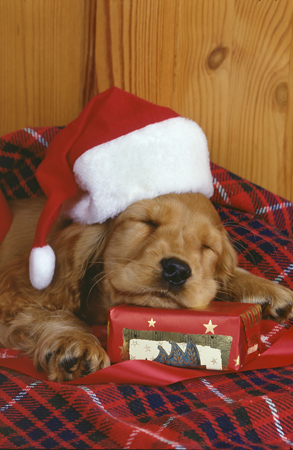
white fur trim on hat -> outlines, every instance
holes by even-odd
[[[46,288],[50,283],[53,277],[55,266],[55,255],[53,249],[49,245],[45,245],[47,246],[33,248],[30,255],[29,264],[30,279],[31,283],[36,289],[40,290]]]
[[[77,184],[85,192],[83,196],[76,197],[64,203],[64,212],[75,221],[88,224],[102,222],[115,216],[126,209],[129,205],[139,200],[152,198],[170,193],[198,192],[210,198],[213,193],[213,185],[209,162],[209,155],[206,137],[202,130],[194,121],[181,117],[176,117],[159,122],[134,131],[111,141],[104,143],[85,152],[76,160],[73,170]]]

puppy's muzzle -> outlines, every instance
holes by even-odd
[[[165,258],[161,260],[161,265],[163,270],[162,277],[172,285],[181,285],[185,283],[187,279],[191,276],[191,270],[188,264],[178,259],[174,258]]]

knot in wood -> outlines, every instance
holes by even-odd
[[[216,70],[223,62],[227,56],[229,51],[227,47],[218,47],[212,51],[208,57],[207,62],[208,67],[212,70]]]
[[[288,98],[288,86],[286,82],[282,82],[278,84],[275,90],[275,96],[277,104],[281,107],[285,107],[287,106]]]

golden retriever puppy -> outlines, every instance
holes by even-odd
[[[31,286],[29,279],[29,255],[38,218],[44,206],[45,199],[35,199],[11,202],[11,207],[14,213],[14,221],[0,248],[0,345],[21,350],[34,359],[35,367],[45,370],[50,380],[63,381],[75,379],[109,365],[109,358],[88,326],[95,324],[106,324],[108,309],[119,304],[141,305],[164,308],[205,308],[212,299],[245,302],[256,302],[262,304],[264,317],[272,317],[279,321],[291,316],[293,295],[290,290],[261,278],[256,277],[237,267],[237,257],[219,217],[211,202],[202,194],[169,194],[152,199],[136,202],[115,218],[102,224],[84,225],[59,219],[50,235],[48,242],[55,252],[57,261],[54,277],[50,285],[42,290],[37,290]]]

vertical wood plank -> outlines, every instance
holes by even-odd
[[[87,36],[86,30],[88,25],[84,0],[65,0],[59,1],[37,0],[0,0],[0,59],[1,63],[0,72],[0,112],[1,116],[0,129],[0,135],[25,126],[52,125],[63,125],[74,118],[83,106],[83,86],[85,73]]]
[[[174,73],[176,62],[176,27],[178,4],[178,0],[135,0],[110,0],[108,1],[98,2],[96,46],[96,56],[97,88],[99,92],[113,85],[119,87],[156,103],[171,106],[174,88]]]
[[[286,116],[289,112],[288,97],[288,88],[292,35],[292,21],[293,3],[289,1],[285,2],[246,2],[236,0],[235,21],[233,41],[233,57],[231,62],[230,83],[230,102],[228,122],[228,138],[225,157],[226,167],[276,193],[293,198],[293,193],[286,192],[284,180],[287,164],[292,165],[292,156],[287,155],[284,149]],[[292,141],[286,143],[292,155]]]
[[[216,162],[221,160],[223,150],[227,144],[229,100],[231,55],[231,45],[233,36],[234,16],[234,0],[211,0],[207,1],[203,0],[187,0],[180,3],[180,7],[178,25],[176,79],[175,99],[174,104],[178,112],[198,122],[203,129],[207,136],[212,160]]]
[[[289,199],[293,202],[293,125],[292,127],[293,121],[293,14],[291,20],[291,29],[292,35],[291,40],[290,59],[288,79],[288,88],[285,96],[284,97],[284,103],[286,107],[286,117],[283,149],[284,155],[284,168],[283,172],[280,176],[281,180],[279,190],[281,194],[284,198]]]

